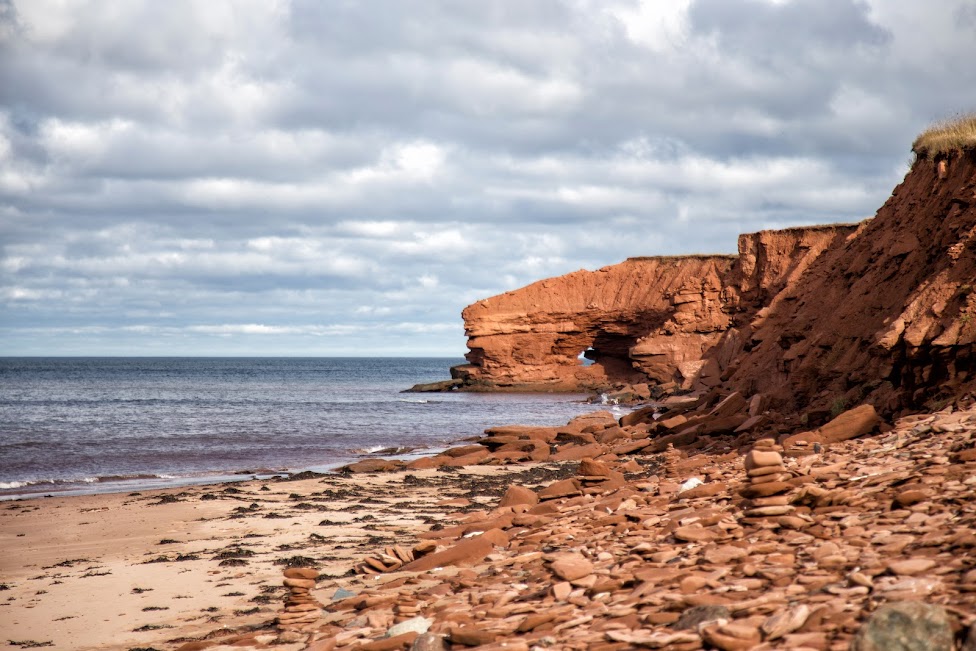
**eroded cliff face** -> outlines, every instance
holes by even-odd
[[[695,304],[703,308],[696,318],[701,320],[706,312],[722,325],[729,322],[715,299],[721,288],[721,278],[727,275],[735,262],[732,256],[694,256],[659,258],[638,258],[594,271],[583,270],[541,281],[520,289],[480,301],[462,311],[470,351],[465,372],[476,388],[495,389],[569,391],[602,387],[613,381],[638,382],[647,380],[631,363],[630,350],[641,337],[664,326],[675,312],[675,301],[682,304],[684,295],[708,296]],[[593,364],[585,366],[578,357],[587,350]]]
[[[682,382],[685,386],[709,387],[718,384],[731,361],[717,347],[733,349],[742,339],[728,334],[738,322],[748,322],[811,264],[824,250],[847,238],[856,227],[840,225],[761,232],[740,236],[738,256],[691,256],[636,258],[594,271],[580,271],[538,282],[521,289],[480,301],[463,311],[469,349],[468,365],[456,371],[471,388],[486,390],[540,390],[569,391],[604,388],[614,384]],[[593,364],[584,366],[579,357],[584,351]]]
[[[852,236],[819,256],[804,274],[787,288],[739,334],[742,343],[728,374],[731,385],[749,393],[762,392],[787,406],[839,409],[867,401],[887,413],[937,406],[974,390],[973,346],[976,341],[976,255],[976,154],[970,151],[937,162],[919,160],[873,219],[862,224]]]

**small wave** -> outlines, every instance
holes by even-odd
[[[20,488],[34,484],[36,482],[22,481],[14,481],[10,482],[0,482],[0,490],[8,490]]]
[[[417,449],[413,447],[389,446],[376,445],[363,448],[350,450],[355,454],[364,455],[378,455],[383,456],[405,454]]]
[[[22,442],[4,443],[0,443],[0,449],[36,448],[42,448],[50,445],[50,442],[40,441],[20,441]]]
[[[383,450],[388,446],[377,445],[356,449],[350,450],[354,453],[359,454],[374,454]]]
[[[163,474],[134,474],[130,475],[111,475],[91,477],[85,477],[77,479],[53,479],[31,480],[18,480],[6,482],[0,482],[0,490],[14,490],[31,486],[66,487],[82,484],[95,484],[144,480],[161,479],[165,480],[178,479],[178,476]]]
[[[409,399],[401,398],[396,400],[399,402],[415,404],[428,404],[435,401],[427,399]]]

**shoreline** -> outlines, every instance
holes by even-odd
[[[481,439],[405,465],[370,459],[338,474],[0,503],[0,626],[12,647],[115,651],[239,651],[272,647],[284,651],[408,651],[419,634],[436,649],[528,650],[539,647],[586,651],[735,649],[833,651],[870,632],[877,614],[903,607],[905,635],[930,635],[929,622],[945,635],[976,643],[976,572],[969,554],[976,546],[976,408],[916,414],[885,424],[868,404],[848,411],[810,432],[766,412],[756,421],[741,394],[675,402],[664,420],[637,409],[618,421],[610,412],[586,414],[561,427],[513,426],[490,429]],[[308,595],[297,616],[284,609],[296,567]]]
[[[313,559],[323,575],[318,586],[358,590],[370,578],[348,574],[353,565],[380,542],[409,545],[433,523],[463,516],[463,511],[496,501],[508,476],[532,469],[525,466],[477,466],[445,474],[435,470],[359,475],[332,474],[306,479],[253,480],[122,493],[106,493],[0,503],[0,627],[8,640],[69,649],[127,650],[133,648],[171,648],[196,637],[269,626],[276,616],[281,596],[281,560],[302,557]]]

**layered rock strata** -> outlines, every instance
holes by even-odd
[[[976,291],[976,152],[969,150],[931,161],[920,159],[874,218],[858,224],[768,231],[740,236],[738,256],[693,256],[673,258],[638,258],[592,272],[579,271],[481,301],[463,310],[470,351],[467,365],[455,370],[456,379],[467,388],[486,390],[589,390],[627,383],[702,390],[722,385],[746,395],[763,393],[774,406],[787,409],[820,408],[825,414],[868,401],[886,415],[939,406],[971,394],[976,387]],[[588,367],[579,363],[580,352],[593,361]]]
[[[596,271],[579,271],[474,303],[463,311],[469,349],[468,365],[454,370],[467,388],[486,390],[546,390],[567,391],[601,388],[617,383],[665,383],[675,380],[714,386],[728,361],[717,357],[714,365],[706,367],[705,358],[733,325],[771,303],[822,251],[847,237],[856,227],[844,225],[758,232],[739,237],[739,256],[718,255],[634,258]],[[592,363],[581,362],[581,354]]]
[[[968,151],[938,161],[919,160],[873,219],[862,223],[853,235],[815,259],[799,280],[787,288],[740,333],[731,355],[736,361],[734,372],[729,374],[732,386],[746,393],[763,392],[784,408],[814,406],[835,410],[867,401],[886,414],[924,407],[935,408],[974,391],[974,349],[976,326],[976,152]]]

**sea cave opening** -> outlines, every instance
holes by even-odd
[[[596,362],[598,355],[598,351],[592,347],[588,347],[579,354],[577,358],[579,362],[582,366],[589,366]]]

